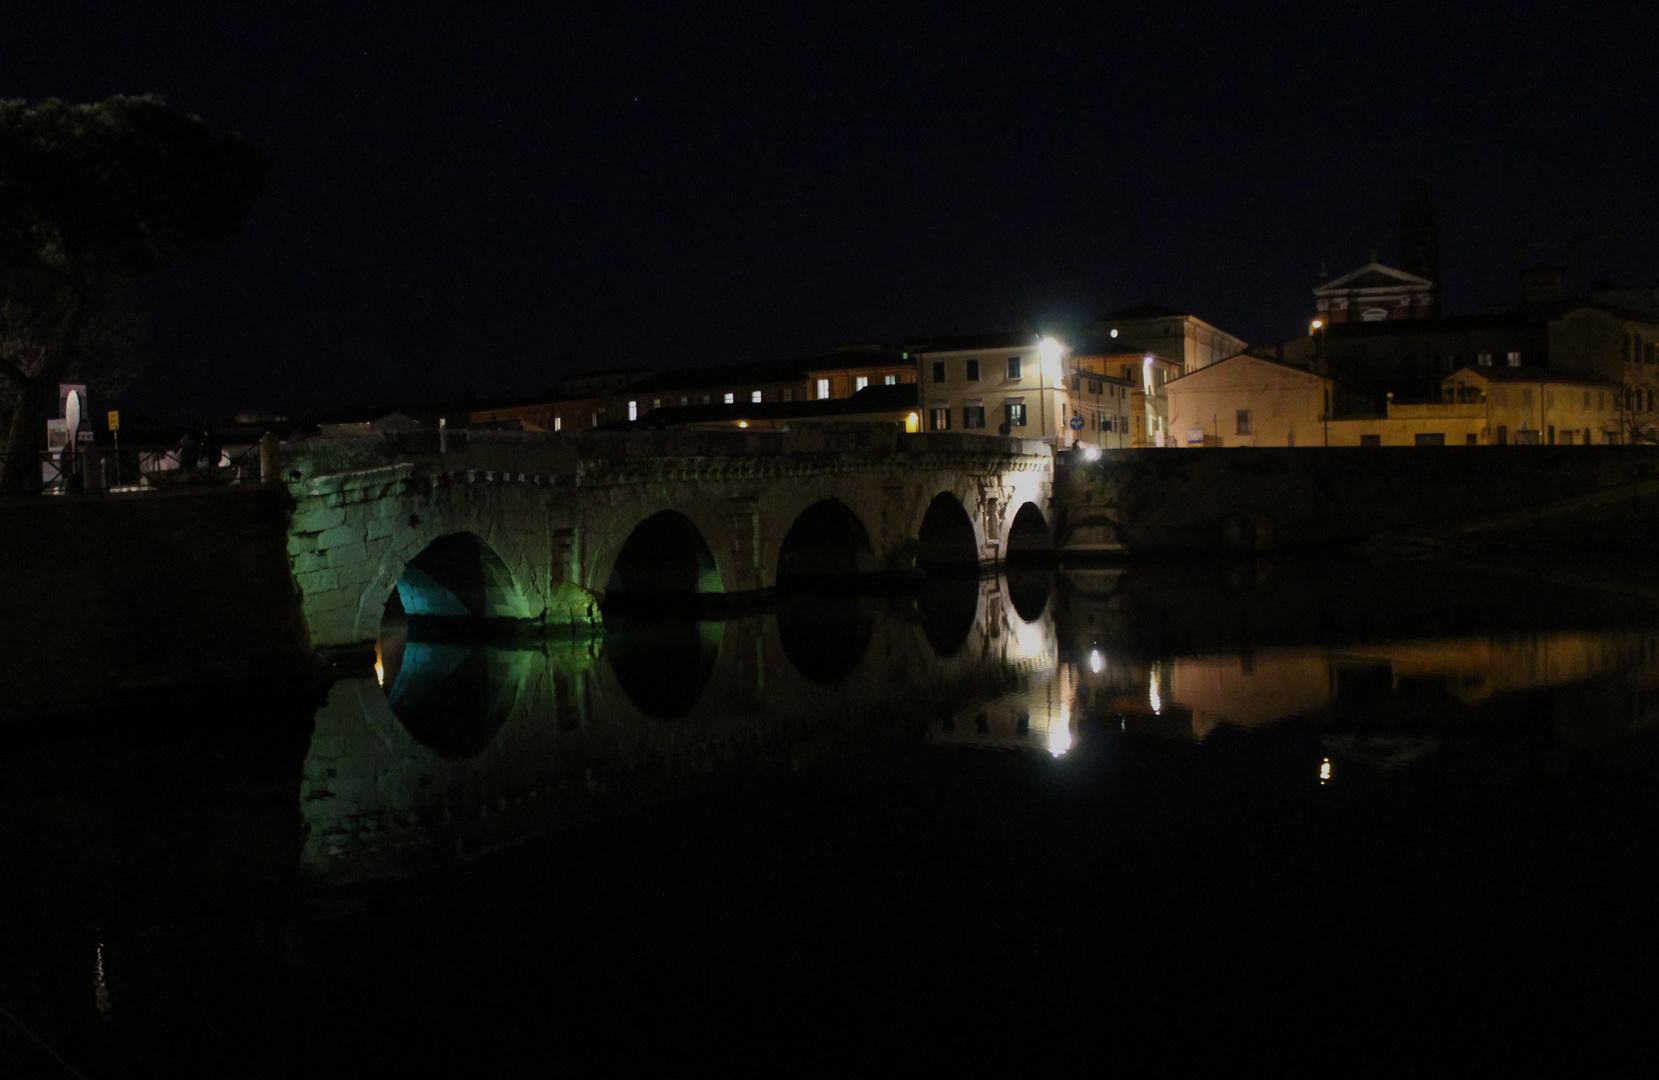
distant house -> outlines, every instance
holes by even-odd
[[[1148,352],[1177,361],[1183,373],[1189,373],[1245,351],[1247,343],[1193,315],[1173,308],[1148,303],[1116,311],[1096,319],[1090,328],[1092,333],[1116,343],[1121,352]]]
[[[360,436],[365,436],[385,431],[411,431],[421,429],[422,425],[418,420],[400,411],[385,413],[378,410],[365,410],[360,419],[348,414],[344,416],[337,414],[329,421],[319,425],[321,438]]]
[[[1169,427],[1176,443],[1185,446],[1325,446],[1325,424],[1331,413],[1334,385],[1330,379],[1306,369],[1242,353],[1175,379],[1168,384]]]
[[[999,332],[986,334],[918,340],[907,344],[905,351],[916,356],[920,372],[920,393],[928,430],[1042,439],[1057,447],[1072,446],[1075,434],[1069,425],[1072,414],[1065,382],[1070,346],[1028,332]]]

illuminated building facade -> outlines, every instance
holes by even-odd
[[[920,376],[920,396],[927,430],[1040,439],[1056,447],[1070,447],[1076,436],[1069,424],[1072,414],[1066,382],[1069,371],[1069,345],[1028,332],[944,338],[913,342],[905,349],[915,357]]]

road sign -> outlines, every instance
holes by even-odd
[[[1075,416],[1070,419],[1069,424],[1072,430],[1079,431],[1083,429],[1085,425],[1084,418],[1080,416]]]
[[[108,412],[108,430],[113,432],[118,431],[120,426],[119,415],[119,411],[112,410]]]

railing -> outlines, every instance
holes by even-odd
[[[139,492],[194,484],[221,485],[256,481],[260,479],[259,444],[221,448],[216,461],[205,462],[201,454],[176,447],[121,447],[118,454],[113,446],[82,446],[79,453],[67,456],[64,450],[50,449],[28,453],[23,493],[57,495],[110,491]],[[9,459],[0,453],[0,467],[4,467]]]

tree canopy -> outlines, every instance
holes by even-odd
[[[3,485],[8,491],[24,489],[38,470],[30,456],[41,404],[78,357],[99,282],[150,275],[177,259],[210,255],[232,243],[266,183],[270,162],[260,150],[235,135],[215,135],[201,119],[174,110],[158,97],[117,97],[79,106],[53,99],[31,106],[22,101],[0,101],[0,278],[5,295],[47,288],[58,292],[59,302],[0,305],[0,376],[12,398]]]

